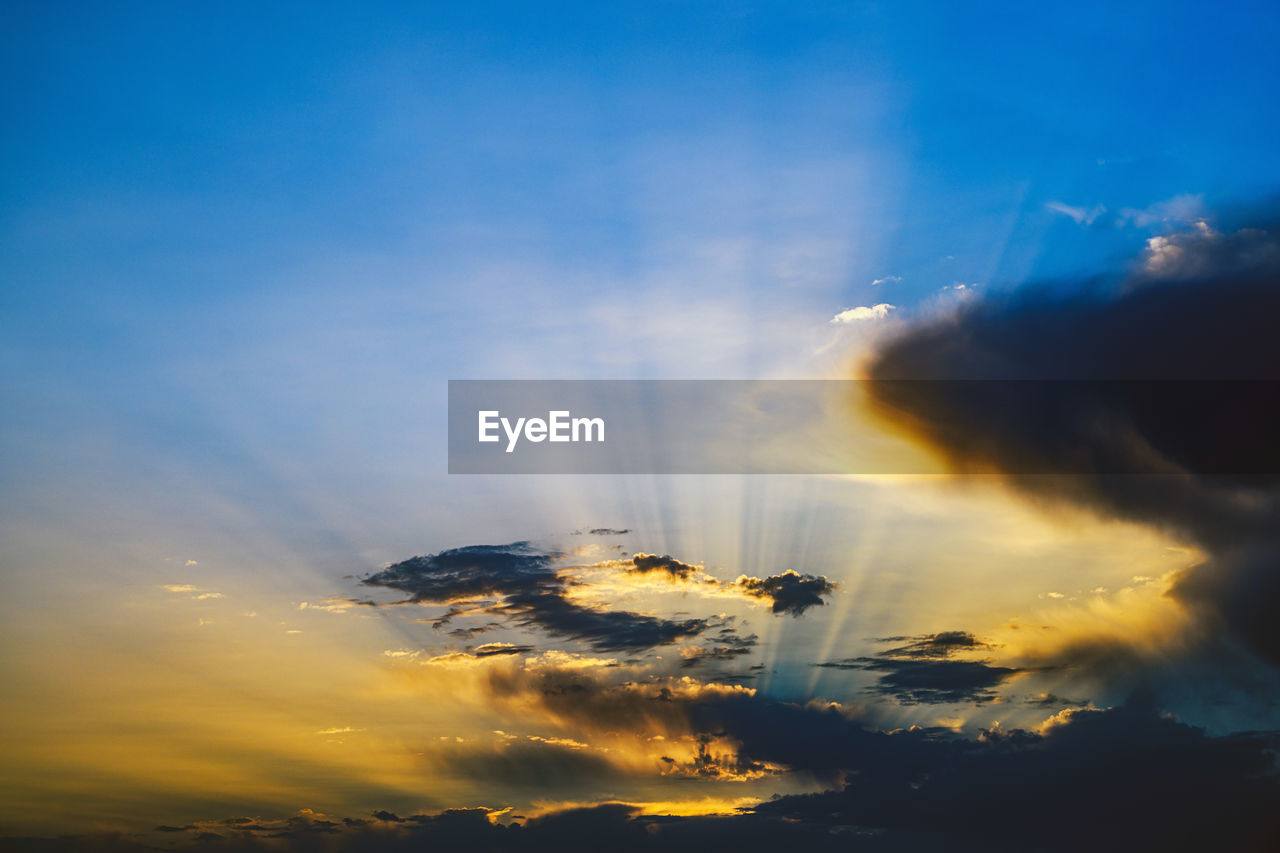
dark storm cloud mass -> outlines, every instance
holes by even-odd
[[[178,826],[191,849],[305,851],[326,851],[452,849],[507,851],[598,849],[643,850],[780,849],[919,851],[966,850],[1274,850],[1280,841],[1280,786],[1273,755],[1280,742],[1274,733],[1213,737],[1160,713],[1139,695],[1118,709],[1065,711],[1040,732],[988,730],[977,740],[964,740],[929,731],[871,731],[830,706],[783,704],[739,691],[682,695],[644,692],[634,687],[608,699],[652,704],[688,717],[696,730],[731,738],[743,745],[735,764],[751,768],[767,762],[828,773],[838,770],[845,781],[824,793],[777,797],[735,816],[695,818],[642,816],[638,807],[620,802],[570,808],[504,827],[481,808],[402,816],[388,811],[341,819],[307,812],[284,820],[237,818]],[[533,760],[522,749],[502,757],[484,756],[477,773],[534,779],[533,769],[606,779],[611,770],[558,750],[537,750]],[[10,842],[10,849],[52,851],[147,848],[128,839],[84,837]]]
[[[553,567],[561,555],[537,549],[525,541],[499,546],[470,546],[412,558],[393,565],[362,580],[363,585],[395,589],[410,596],[404,603],[454,605],[435,625],[443,625],[464,611],[458,604],[495,596],[497,600],[483,609],[485,613],[504,615],[521,626],[535,627],[553,635],[583,642],[598,651],[644,650],[696,636],[719,622],[711,619],[667,619],[629,611],[596,609],[573,602],[567,595],[568,583]]]
[[[889,836],[914,837],[923,849],[981,849],[985,847],[1064,850],[1100,849],[1267,850],[1280,839],[1280,818],[1273,807],[1280,794],[1274,763],[1275,735],[1246,735],[1216,738],[1164,716],[1139,701],[1107,711],[1073,711],[1043,733],[990,731],[978,742],[938,751],[924,776],[905,780],[865,772],[850,776],[842,791],[788,798],[761,805],[760,812],[838,824],[882,827]]]
[[[1139,272],[1115,286],[1079,285],[1067,296],[1058,288],[1033,289],[969,304],[952,317],[911,329],[882,348],[868,368],[875,380],[1035,380],[986,394],[1003,383],[884,381],[869,386],[881,410],[948,456],[962,470],[985,468],[1010,473],[1070,471],[1073,476],[1009,477],[1010,486],[1033,496],[1085,506],[1102,515],[1151,524],[1202,547],[1211,558],[1178,579],[1172,594],[1199,613],[1204,631],[1243,646],[1275,666],[1280,661],[1280,494],[1274,473],[1280,470],[1280,340],[1275,323],[1280,314],[1280,240],[1275,227],[1247,228],[1223,235],[1202,224],[1190,233],[1153,239]],[[1105,471],[1169,471],[1164,475],[1125,476]],[[1168,385],[1166,380],[1203,380],[1197,384]],[[1042,380],[1082,380],[1062,387]]]

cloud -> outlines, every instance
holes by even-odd
[[[1218,232],[1201,218],[1188,230],[1152,237],[1147,240],[1140,274],[1135,280],[1135,285],[1202,278],[1248,277],[1254,275],[1265,275],[1280,268],[1280,243],[1273,229],[1245,228],[1229,233]],[[1213,298],[1212,293],[1206,293],[1205,298]]]
[[[989,648],[988,644],[977,639],[973,634],[963,631],[947,631],[938,633],[913,636],[900,636],[881,638],[876,642],[885,643],[904,643],[880,653],[885,656],[911,658],[948,658],[953,652]]]
[[[839,588],[824,576],[797,573],[793,570],[762,578],[741,575],[733,582],[724,582],[707,573],[703,566],[683,562],[668,555],[637,553],[629,560],[612,560],[594,564],[588,568],[621,569],[625,574],[656,578],[675,584],[690,584],[706,595],[732,595],[769,603],[774,614],[800,615],[810,608],[824,604],[826,599]]]
[[[730,661],[740,656],[749,655],[752,650],[750,646],[743,645],[705,647],[701,646],[687,646],[681,650],[682,668],[690,668],[696,666],[706,661]]]
[[[840,662],[817,664],[817,666],[866,670],[882,673],[873,691],[892,696],[905,704],[984,703],[996,698],[994,688],[1010,677],[1019,674],[1021,670],[975,661],[903,659],[879,657],[861,657]]]
[[[724,621],[712,618],[669,619],[637,612],[590,607],[569,599],[568,582],[554,567],[561,554],[538,550],[525,541],[499,546],[470,546],[412,558],[395,564],[362,580],[363,585],[397,589],[410,597],[399,603],[453,605],[437,624],[441,626],[460,613],[479,612],[503,616],[516,625],[537,628],[551,635],[582,642],[598,651],[645,650],[697,636],[709,628],[722,625]],[[488,598],[497,600],[476,606],[476,602]]]
[[[843,310],[832,317],[830,321],[831,324],[847,324],[855,322],[870,320],[880,320],[886,318],[890,311],[894,310],[895,306],[885,303],[881,303],[873,306],[861,306]]]
[[[636,553],[631,560],[632,566],[627,571],[641,574],[653,572],[664,572],[673,578],[687,580],[703,573],[703,567],[682,562],[666,555],[660,556],[652,554]]]
[[[838,586],[824,577],[797,573],[791,569],[781,574],[762,578],[742,576],[732,583],[732,588],[738,589],[748,596],[770,601],[773,614],[787,613],[798,617],[811,607],[824,605],[824,598],[832,594]]]
[[[1275,735],[1207,736],[1204,731],[1172,720],[1139,700],[1115,709],[1066,711],[1040,733],[994,729],[960,749],[941,749],[929,759],[924,774],[897,778],[872,772],[851,775],[842,790],[807,796],[784,797],[757,807],[764,813],[837,825],[873,826],[917,849],[987,849],[1026,845],[1045,850],[1079,850],[1105,837],[1108,849],[1219,849],[1264,850],[1280,839],[1280,819],[1272,808],[1280,789],[1270,751],[1278,744]],[[1081,815],[1081,820],[1061,820],[1062,815]]]
[[[506,655],[522,654],[534,651],[534,647],[530,645],[521,645],[502,642],[496,642],[478,645],[470,650],[472,654],[478,657],[488,657]]]
[[[871,286],[876,286],[888,283],[896,283],[902,281],[901,276],[892,275],[881,278],[877,278],[871,282]]]
[[[190,596],[191,600],[213,600],[220,599],[224,597],[222,593],[211,591],[206,591],[196,586],[188,584],[166,584],[161,587],[170,593],[195,593]]]
[[[602,784],[614,784],[629,775],[627,768],[611,760],[607,754],[570,742],[524,737],[500,738],[489,744],[454,744],[435,751],[432,757],[438,768],[437,772],[458,776],[480,783],[489,788],[500,787],[505,791],[523,788],[532,790],[540,796],[551,790],[570,795],[588,793]]]
[[[1087,226],[1091,225],[1106,211],[1106,207],[1100,204],[1087,209],[1082,207],[1073,206],[1057,201],[1051,201],[1044,204],[1047,209],[1067,216],[1079,224]]]
[[[1280,472],[1280,405],[1276,404],[1274,380],[1280,379],[1280,336],[1275,335],[1274,318],[1280,315],[1280,237],[1275,226],[1259,226],[1221,234],[1203,226],[1161,239],[1158,264],[1149,251],[1142,270],[1110,289],[1082,284],[1074,294],[1032,287],[1008,296],[965,303],[952,315],[908,330],[876,352],[867,374],[875,380],[930,379],[934,382],[875,381],[868,387],[886,417],[940,451],[959,470],[995,470],[1013,488],[1041,503],[1058,502],[1086,508],[1101,516],[1150,524],[1200,548],[1210,557],[1177,577],[1169,593],[1196,616],[1195,633],[1221,650],[1243,647],[1277,667],[1280,659],[1280,505],[1275,473]],[[1032,473],[1070,476],[1015,476]]]
[[[1022,670],[990,664],[987,660],[954,660],[952,655],[988,649],[990,645],[963,631],[949,631],[933,634],[882,638],[879,642],[900,644],[873,655],[815,664],[824,668],[871,671],[881,674],[872,691],[893,697],[905,704],[985,703],[996,698],[995,688],[1011,677],[1021,674]]]
[[[561,585],[552,565],[558,554],[541,552],[525,541],[501,546],[472,546],[452,549],[431,555],[414,557],[395,564],[362,580],[363,585],[387,587],[406,593],[412,603],[447,604],[495,595],[514,595],[540,588],[556,589]]]
[[[1062,710],[1033,730],[990,728],[971,740],[940,729],[875,730],[834,704],[778,702],[752,690],[684,679],[613,683],[599,666],[579,666],[567,655],[520,663],[489,661],[492,696],[575,730],[574,739],[500,735],[493,743],[452,745],[443,753],[449,770],[483,782],[546,791],[547,781],[592,795],[633,771],[583,740],[594,732],[669,733],[692,745],[686,756],[658,758],[655,773],[727,784],[793,769],[829,781],[820,793],[780,796],[711,817],[685,817],[681,803],[622,803],[603,793],[598,803],[544,807],[523,818],[510,809],[473,808],[404,816],[382,808],[362,817],[338,817],[305,810],[285,819],[238,817],[166,827],[165,835],[183,832],[193,850],[313,850],[321,837],[327,850],[479,849],[501,851],[584,849],[603,846],[623,850],[787,849],[874,850],[1035,849],[1072,852],[1105,840],[1107,848],[1272,850],[1280,839],[1280,818],[1273,807],[1280,794],[1274,759],[1280,735],[1257,733],[1215,737],[1163,714],[1140,692],[1119,708]],[[38,844],[43,851],[95,849],[92,837],[67,837]],[[114,836],[112,850],[143,850],[145,844]]]
[[[1158,225],[1183,226],[1203,219],[1205,214],[1203,196],[1198,194],[1183,194],[1141,209],[1124,208],[1119,211],[1117,223],[1123,225],[1130,224],[1139,228],[1146,228]]]

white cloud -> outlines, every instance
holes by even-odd
[[[870,307],[862,306],[844,310],[838,313],[829,322],[833,324],[846,324],[866,320],[878,320],[886,318],[889,312],[895,309],[895,306],[885,303],[881,303]]]
[[[882,284],[899,282],[902,280],[900,276],[892,275],[891,275],[876,279],[871,282],[872,287]]]

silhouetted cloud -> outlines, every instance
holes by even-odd
[[[664,579],[674,584],[695,584],[703,587],[703,591],[718,594],[729,593],[769,602],[773,613],[800,615],[808,609],[825,603],[825,599],[837,590],[837,585],[822,576],[798,573],[793,570],[762,578],[743,575],[731,582],[724,582],[708,573],[702,565],[687,563],[667,555],[641,553],[634,554],[629,560],[611,560],[593,564],[590,568],[621,569],[626,575],[639,575]]]
[[[963,631],[949,631],[915,636],[900,636],[881,638],[876,642],[885,643],[900,643],[904,644],[882,651],[880,655],[891,657],[922,658],[944,658],[950,656],[953,652],[987,648],[988,644],[978,640],[973,634]]]
[[[938,750],[923,775],[896,778],[871,771],[851,775],[842,790],[807,796],[785,797],[759,806],[760,812],[831,825],[871,825],[920,849],[1033,849],[1073,851],[1103,844],[1106,849],[1268,850],[1280,841],[1280,815],[1273,807],[1280,793],[1272,752],[1280,742],[1275,733],[1209,737],[1203,730],[1182,724],[1138,700],[1116,709],[1063,711],[1041,732],[991,730],[963,748]]]
[[[747,595],[770,601],[772,612],[776,614],[789,613],[794,616],[800,615],[811,607],[824,605],[824,599],[836,590],[836,585],[824,577],[799,573],[789,570],[781,574],[762,578],[741,576],[732,585]]]
[[[931,634],[882,638],[877,642],[897,644],[874,655],[814,664],[823,668],[870,671],[881,674],[872,690],[893,697],[906,704],[971,702],[978,703],[990,701],[996,697],[994,689],[1006,680],[1021,673],[1021,669],[992,665],[988,661],[954,660],[952,654],[991,648],[988,644],[966,631],[948,631]]]
[[[817,664],[817,666],[847,669],[858,669],[882,673],[873,690],[891,696],[906,704],[974,702],[978,703],[990,701],[997,696],[992,689],[1022,670],[974,661],[905,659],[872,657],[861,657],[845,661]]]
[[[526,541],[499,546],[469,546],[416,557],[394,564],[362,580],[363,585],[391,588],[409,595],[403,603],[453,605],[435,624],[437,628],[463,613],[475,610],[478,601],[493,596],[496,601],[483,607],[483,612],[506,616],[518,625],[538,628],[555,636],[584,642],[594,649],[604,651],[643,650],[697,636],[712,626],[723,626],[723,620],[700,618],[670,619],[628,611],[593,608],[571,600],[567,595],[568,583],[554,568],[561,554],[539,550]]]
[[[870,364],[869,377],[879,380],[945,380],[871,383],[880,410],[944,453],[960,470],[993,469],[1010,474],[1068,472],[1071,476],[1009,477],[1010,486],[1032,495],[1087,507],[1099,514],[1150,524],[1200,546],[1211,558],[1180,576],[1171,593],[1200,616],[1197,624],[1205,636],[1220,635],[1280,667],[1280,495],[1274,475],[1280,471],[1280,342],[1273,319],[1280,315],[1280,237],[1275,226],[1249,227],[1221,233],[1202,221],[1189,231],[1151,239],[1139,270],[1123,280],[1034,289],[965,304],[953,316],[912,328],[883,347]],[[1125,476],[1128,471],[1167,472],[1160,476]],[[986,385],[951,380],[985,380]]]
[[[631,559],[632,566],[625,571],[639,573],[662,572],[674,578],[686,580],[702,573],[703,567],[685,563],[666,555],[661,556],[653,554],[637,553]]]

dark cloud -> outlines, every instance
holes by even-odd
[[[842,790],[807,796],[785,797],[760,806],[759,811],[798,820],[879,827],[890,837],[909,839],[920,849],[1031,849],[1072,851],[1102,845],[1103,849],[1232,850],[1269,850],[1280,842],[1280,784],[1275,773],[1274,750],[1280,741],[1274,733],[1211,738],[1202,730],[1177,722],[1138,701],[1105,711],[1074,711],[1043,733],[988,731],[979,741],[935,752],[925,774],[909,779],[866,773],[851,774]]]
[[[712,749],[715,739],[712,735],[702,734],[697,737],[697,747],[694,757],[686,762],[680,762],[667,756],[662,757],[665,766],[663,776],[676,776],[681,778],[741,781],[781,773],[782,768],[760,761],[753,760],[741,754],[721,753]]]
[[[776,614],[790,613],[794,616],[799,616],[811,607],[824,605],[824,599],[837,589],[836,585],[824,577],[798,573],[789,569],[784,573],[763,578],[741,577],[734,582],[734,586],[749,596],[772,601],[771,611]]]
[[[495,595],[515,595],[538,589],[559,589],[562,584],[552,566],[559,555],[538,550],[525,541],[499,546],[471,546],[447,550],[433,555],[414,557],[395,564],[362,580],[363,585],[391,588],[408,594],[410,603],[443,604]]]
[[[684,563],[666,555],[661,556],[653,554],[636,553],[631,560],[632,566],[627,571],[640,574],[655,572],[665,573],[673,578],[685,580],[702,573],[702,567]]]
[[[630,533],[630,529],[618,529],[602,527],[600,528],[594,528],[588,531],[591,535],[598,536],[618,536]]]
[[[512,615],[518,624],[537,627],[553,635],[583,642],[598,651],[644,650],[694,637],[716,624],[715,620],[699,618],[670,619],[628,611],[595,609],[578,604],[568,599],[562,590],[536,589],[508,597],[500,610]]]
[[[691,668],[708,661],[719,662],[730,662],[741,656],[749,655],[752,650],[749,646],[722,646],[706,647],[695,646],[682,649],[682,668]]]
[[[540,796],[552,789],[557,797],[572,798],[591,794],[603,783],[616,783],[627,776],[602,753],[590,749],[521,738],[492,748],[460,748],[448,756],[448,771],[485,785],[490,790],[528,789]]]
[[[978,640],[973,634],[962,631],[948,631],[934,634],[880,638],[877,642],[903,644],[880,652],[882,656],[912,658],[946,658],[954,652],[988,648],[988,644]]]
[[[644,650],[694,637],[711,627],[722,626],[723,620],[691,618],[669,619],[628,611],[597,609],[574,602],[567,596],[568,582],[554,567],[561,554],[539,550],[525,541],[499,546],[470,546],[412,558],[393,565],[362,580],[363,585],[391,588],[409,595],[404,603],[453,605],[445,615],[433,623],[436,627],[448,624],[456,616],[476,610],[478,600],[496,596],[495,601],[484,608],[484,612],[506,616],[519,625],[538,628],[554,636],[583,642],[598,651]]]
[[[708,683],[687,679],[656,679],[652,681],[617,683],[590,669],[541,667],[533,669],[506,669],[492,673],[487,684],[495,701],[523,708],[536,707],[570,731],[628,731],[673,737],[711,735],[727,737],[738,745],[738,755],[745,761],[782,765],[818,776],[834,778],[843,770],[875,766],[888,773],[896,766],[903,772],[912,772],[914,747],[932,740],[933,734],[921,730],[887,733],[867,729],[837,706],[826,704],[809,705],[774,701],[752,691],[722,683]]]
[[[1009,485],[1039,500],[1064,501],[1102,514],[1150,524],[1203,548],[1211,558],[1181,576],[1172,593],[1197,613],[1204,634],[1221,636],[1280,667],[1280,496],[1275,475],[1280,468],[1280,338],[1274,327],[1280,312],[1280,244],[1275,227],[1247,228],[1222,235],[1202,225],[1190,233],[1153,240],[1140,272],[1116,284],[1103,280],[1023,291],[967,304],[953,316],[911,329],[882,348],[869,365],[870,390],[882,412],[948,456],[958,469],[1071,476],[1009,476]]]
[[[564,688],[575,678],[582,690],[545,693],[593,720],[608,707],[616,720],[624,702],[646,717],[676,713],[708,744],[715,738],[741,744],[736,757],[726,758],[703,748],[691,763],[665,762],[673,773],[704,778],[768,771],[779,764],[842,780],[823,793],[776,797],[738,815],[701,818],[646,816],[637,805],[613,802],[549,813],[508,827],[492,820],[486,808],[402,816],[383,810],[364,818],[333,818],[306,812],[284,820],[235,819],[194,823],[186,831],[193,850],[325,851],[455,849],[514,851],[597,849],[635,850],[780,849],[926,851],[1131,849],[1269,851],[1280,845],[1280,784],[1274,760],[1280,733],[1254,733],[1215,737],[1160,712],[1141,693],[1117,709],[1064,711],[1039,731],[990,729],[973,741],[922,729],[888,732],[869,729],[832,706],[786,704],[740,690],[663,690],[634,685],[606,687],[579,673],[559,673]],[[506,754],[478,755],[469,769],[477,778],[522,779],[536,787],[540,773],[577,782],[606,780],[611,771],[582,750],[520,743]],[[10,850],[148,850],[144,841],[85,836],[54,839],[7,839]],[[544,671],[530,688],[552,687]]]
[[[816,664],[820,666],[850,669],[859,669],[881,673],[874,690],[894,697],[905,704],[974,702],[978,703],[991,701],[996,695],[993,689],[1012,676],[1019,674],[1022,670],[975,661],[903,659],[875,657],[863,657],[841,662]]]
[[[871,671],[881,674],[872,690],[907,704],[972,702],[977,703],[990,701],[995,698],[994,688],[1023,670],[993,665],[986,661],[954,660],[952,654],[987,649],[991,646],[965,631],[948,631],[931,634],[881,638],[876,642],[896,644],[874,655],[814,664],[824,668]]]

